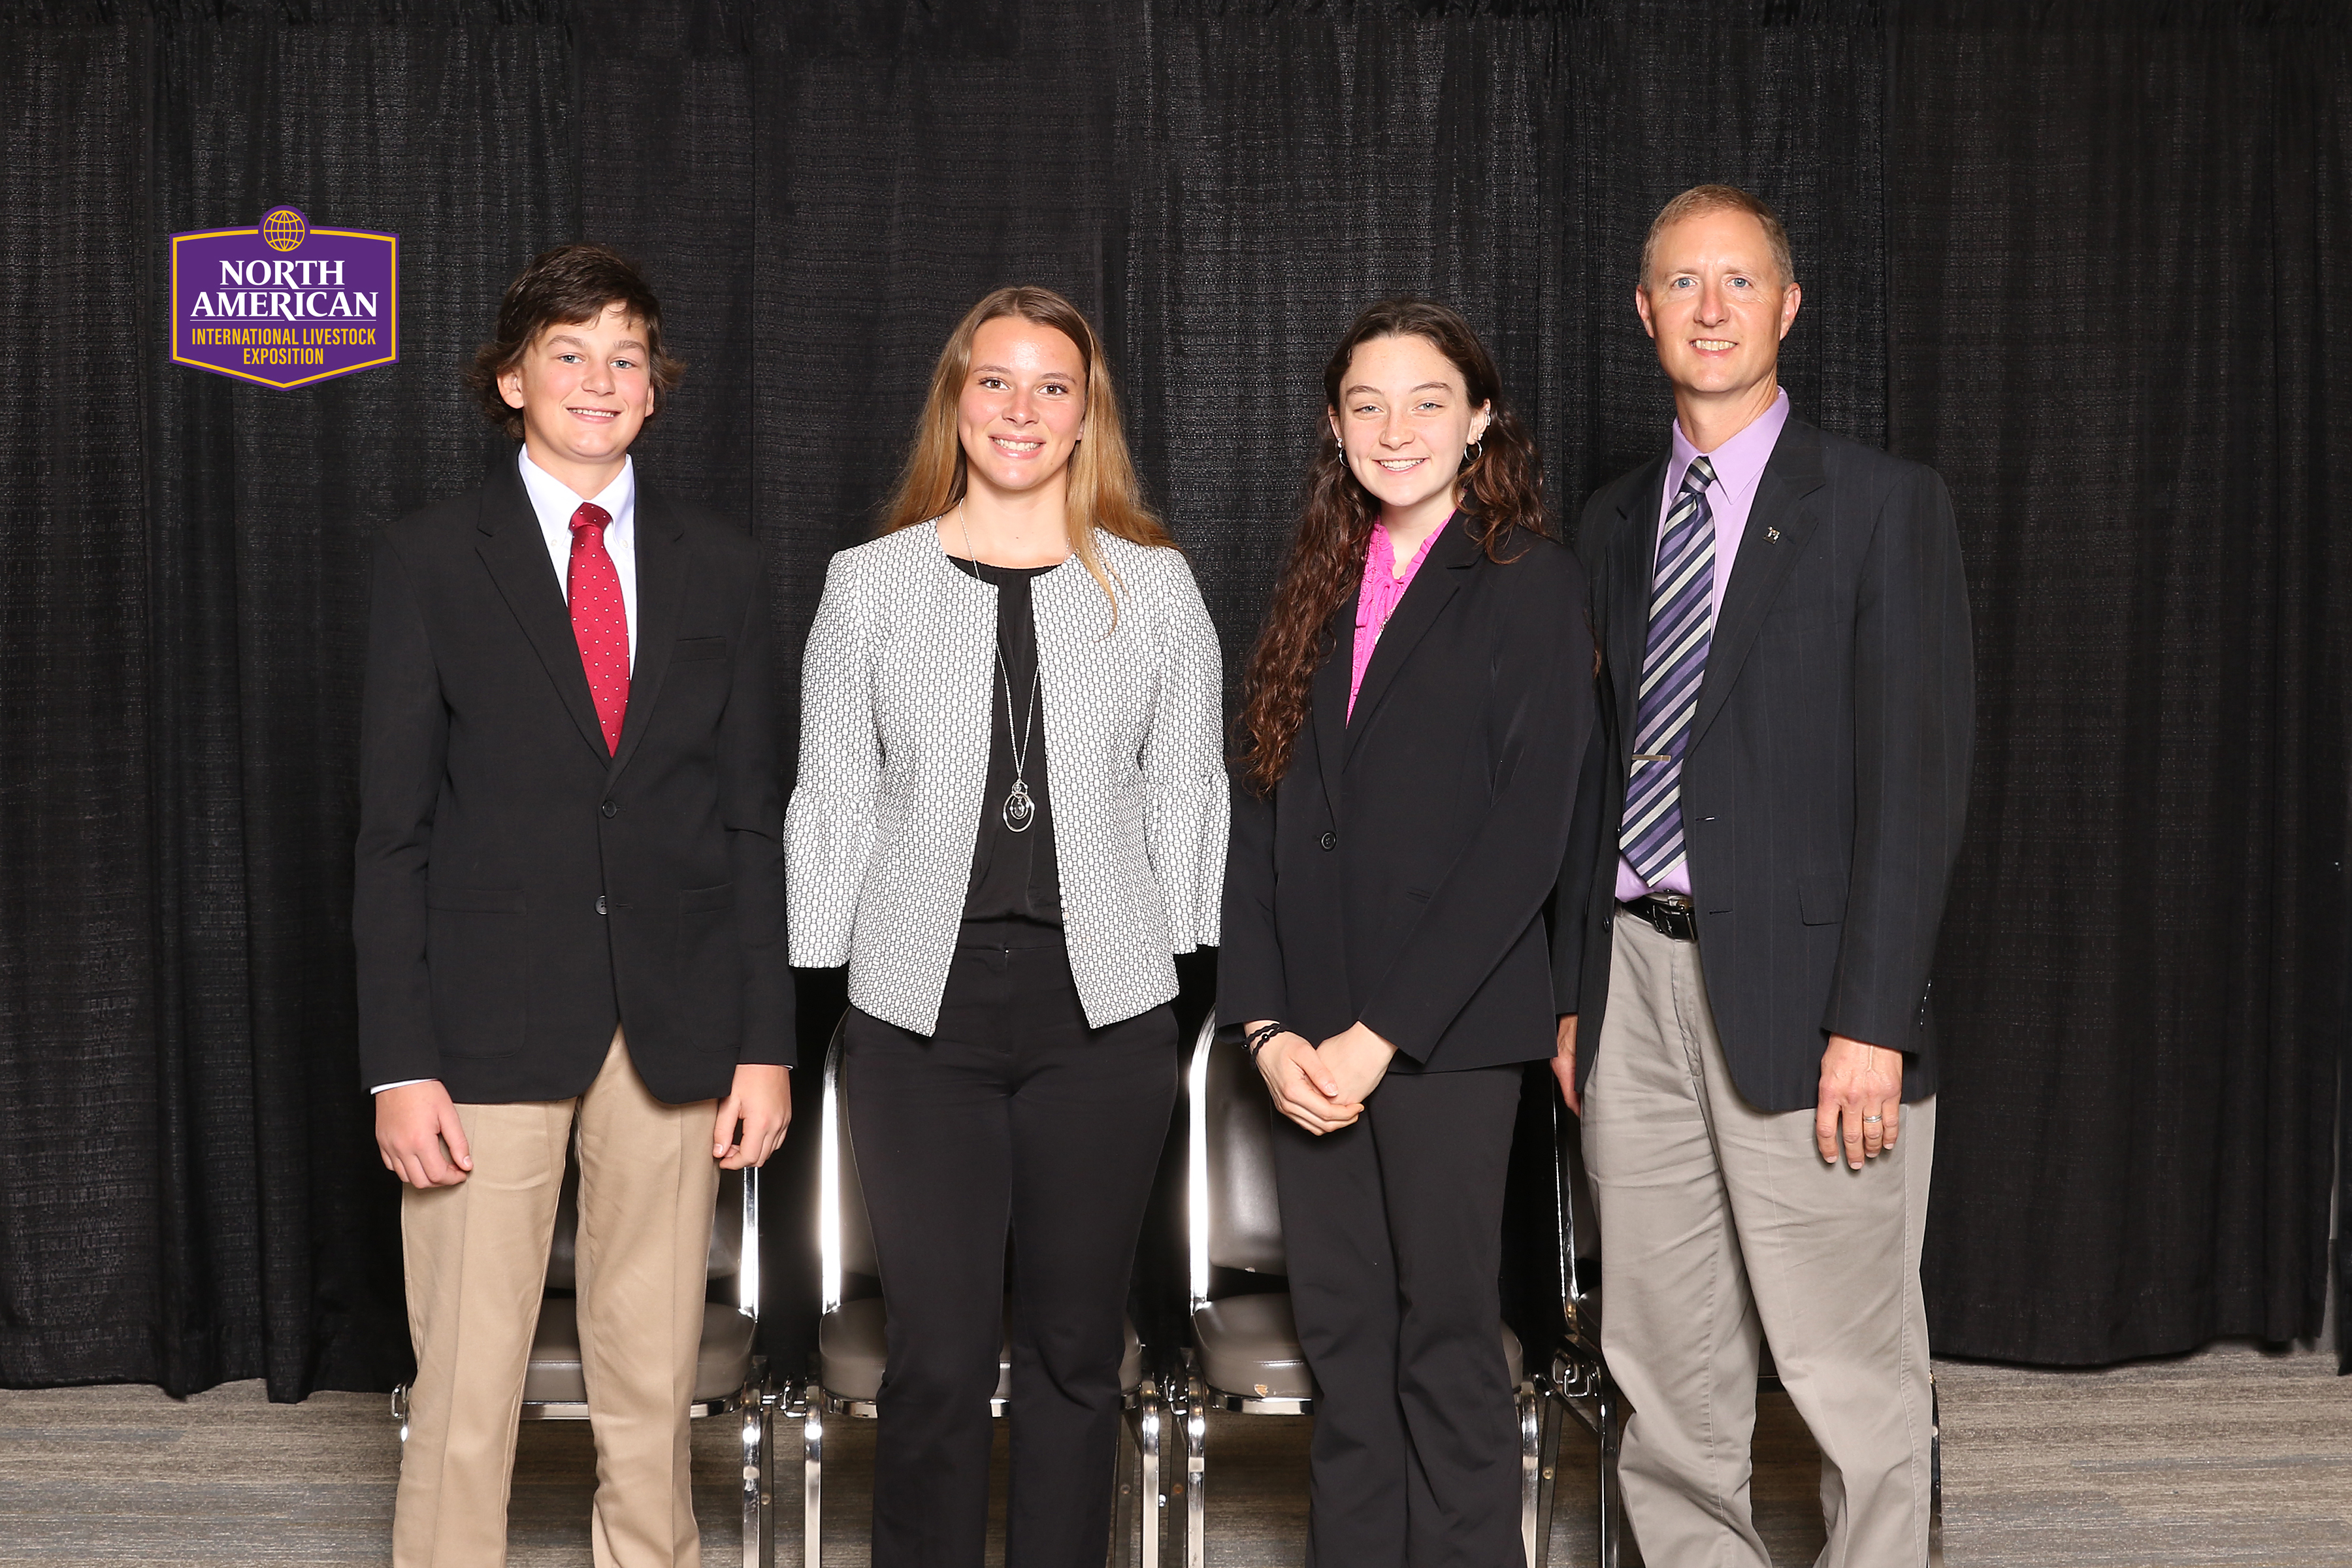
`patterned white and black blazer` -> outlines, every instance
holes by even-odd
[[[997,589],[953,566],[929,524],[907,528],[835,555],[806,648],[800,767],[785,825],[792,962],[806,968],[848,964],[848,999],[874,1017],[925,1036],[933,1033],[965,904],[990,754]],[[1076,557],[1034,580],[1033,594],[1055,847],[1070,967],[1089,1025],[1098,1028],[1169,1001],[1178,991],[1172,954],[1217,943],[1230,791],[1222,754],[1222,666],[1218,638],[1181,553],[1097,533],[1100,558],[1118,592],[1118,612]]]

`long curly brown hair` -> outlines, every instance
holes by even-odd
[[[1260,795],[1270,794],[1287,770],[1297,734],[1308,718],[1314,672],[1329,649],[1328,623],[1347,595],[1357,589],[1379,503],[1350,471],[1339,439],[1326,432],[1311,466],[1292,547],[1244,679],[1240,767],[1244,782]],[[1380,300],[1357,316],[1326,364],[1327,406],[1337,415],[1341,386],[1356,349],[1369,340],[1417,335],[1431,342],[1463,375],[1470,405],[1490,404],[1492,414],[1475,453],[1460,471],[1460,506],[1467,524],[1491,561],[1506,564],[1525,552],[1511,550],[1514,534],[1547,535],[1539,454],[1525,426],[1506,404],[1495,365],[1474,329],[1457,310],[1433,300],[1408,297]]]

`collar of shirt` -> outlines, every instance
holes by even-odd
[[[1719,515],[1726,502],[1736,507],[1744,519],[1762,474],[1790,416],[1789,395],[1783,387],[1767,411],[1709,454],[1717,479],[1711,487],[1710,505]],[[1664,491],[1668,504],[1679,490],[1690,463],[1701,454],[1683,430],[1678,418],[1671,422],[1671,454]]]
[[[625,458],[621,470],[606,488],[592,500],[613,518],[603,532],[604,546],[614,565],[622,594],[632,668],[638,645],[637,580],[634,552],[635,488],[633,458]],[[572,538],[570,523],[583,500],[567,485],[533,463],[525,448],[519,449],[519,473],[534,510],[560,589],[568,600],[569,566]]]

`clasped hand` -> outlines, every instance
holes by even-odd
[[[1383,1078],[1396,1048],[1360,1022],[1318,1047],[1297,1033],[1276,1034],[1259,1049],[1255,1061],[1277,1110],[1297,1124],[1318,1136],[1353,1124],[1362,1113],[1365,1100]]]

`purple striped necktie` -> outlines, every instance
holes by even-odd
[[[1693,459],[1661,532],[1650,608],[1647,645],[1637,706],[1635,741],[1620,835],[1620,848],[1638,876],[1653,889],[1685,856],[1679,777],[1711,640],[1716,531],[1705,491],[1717,477],[1707,457]]]

